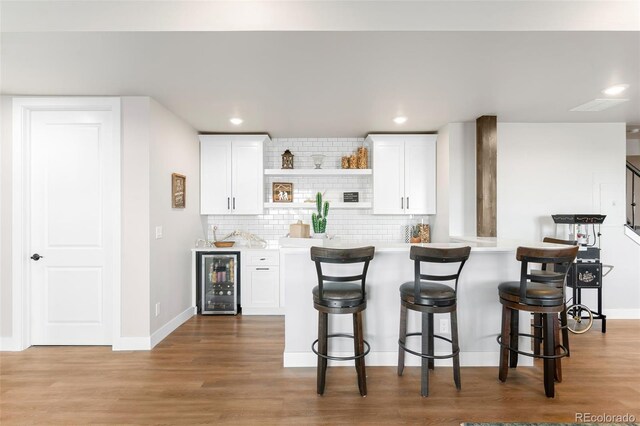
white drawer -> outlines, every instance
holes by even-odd
[[[251,250],[243,255],[243,260],[245,265],[248,266],[273,265],[279,265],[279,250]]]

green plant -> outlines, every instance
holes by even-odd
[[[316,195],[316,204],[317,212],[312,213],[312,222],[314,233],[324,233],[326,230],[328,211],[329,213],[329,202],[327,201],[323,202],[322,197],[322,193],[318,192]]]
[[[411,228],[411,234],[413,238],[418,238],[420,235],[420,229],[419,225],[412,225]]]

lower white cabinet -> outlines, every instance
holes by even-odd
[[[241,299],[242,313],[245,315],[276,315],[284,313],[280,306],[280,291],[279,258],[277,250],[251,250],[244,253],[241,258],[243,262],[241,276]]]

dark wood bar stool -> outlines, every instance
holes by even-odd
[[[432,248],[412,246],[410,252],[410,257],[414,262],[414,280],[400,285],[401,305],[400,326],[399,337],[398,368],[397,372],[400,377],[403,373],[405,352],[421,357],[421,396],[426,397],[429,392],[429,369],[434,369],[434,359],[440,359],[453,358],[453,367],[454,381],[457,389],[461,389],[460,375],[459,348],[457,322],[457,290],[458,280],[463,267],[470,254],[470,247],[450,248]],[[459,263],[457,273],[447,275],[421,274],[421,263],[441,264],[446,263]],[[451,325],[451,339],[434,334],[434,315],[438,313],[450,313]],[[422,322],[421,327],[421,332],[407,333],[407,309],[421,313]],[[452,353],[445,355],[434,355],[434,337],[452,343]],[[421,352],[411,350],[406,347],[406,340],[407,336],[421,336]],[[440,283],[454,281],[453,287]]]
[[[509,363],[513,368],[517,367],[517,354],[544,359],[544,379],[545,393],[547,397],[554,397],[554,378],[561,377],[560,368],[560,359],[568,354],[566,348],[557,342],[558,328],[558,314],[563,311],[565,302],[564,293],[566,282],[566,271],[577,255],[578,247],[556,248],[534,248],[518,247],[516,254],[517,260],[521,262],[521,270],[520,281],[503,282],[498,287],[499,295],[502,306],[502,330],[497,339],[501,347],[500,358],[499,378],[503,383],[507,378]],[[538,354],[520,351],[518,347],[518,337],[525,336],[537,339],[535,335],[519,333],[517,320],[512,319],[519,315],[519,311],[541,314],[542,320],[542,336],[543,354]],[[529,270],[529,263],[542,264],[545,271],[547,265],[558,265],[565,271],[551,274],[532,274]]]
[[[318,286],[313,288],[314,307],[318,312],[318,339],[313,342],[312,350],[317,356],[317,392],[320,396],[324,393],[327,364],[328,360],[346,361],[355,359],[359,390],[362,397],[367,395],[365,364],[364,357],[369,353],[370,347],[363,337],[362,312],[366,307],[365,281],[369,263],[374,257],[375,248],[370,246],[361,248],[347,249],[334,249],[319,247],[311,247],[311,260],[315,261],[318,280]],[[345,334],[328,334],[328,314],[353,314],[353,335]],[[332,356],[328,354],[328,340],[335,337],[352,338],[354,342],[354,355],[349,357],[339,356]],[[332,276],[323,274],[322,263],[335,264],[346,264],[363,263],[362,273],[358,275],[342,276]]]
[[[539,355],[541,346],[542,334],[542,315],[538,313],[534,313],[533,327],[534,333],[534,354]],[[565,298],[565,307],[560,314],[560,328],[562,335],[562,345],[567,349],[567,358],[570,354],[569,331],[567,324],[566,296]],[[531,270],[532,275],[539,275],[548,276],[555,273],[559,273],[562,274],[567,272],[561,271],[560,265],[554,265],[550,268],[547,268],[547,265],[542,265],[542,270]],[[549,237],[545,237],[542,242],[573,246],[577,246],[577,241],[573,240],[565,240]],[[561,377],[557,378],[561,381]]]

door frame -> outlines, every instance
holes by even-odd
[[[114,202],[111,219],[115,229],[113,249],[110,254],[113,271],[112,294],[112,348],[120,340],[121,310],[121,160],[121,110],[119,97],[14,97],[12,101],[13,120],[12,125],[12,214],[12,331],[13,349],[20,351],[31,347],[31,311],[29,302],[31,291],[31,283],[29,269],[29,253],[31,253],[28,224],[26,218],[30,217],[29,193],[30,159],[29,135],[31,112],[38,111],[111,111],[114,143],[113,157],[109,159],[107,169],[108,179],[113,185],[112,191]]]

